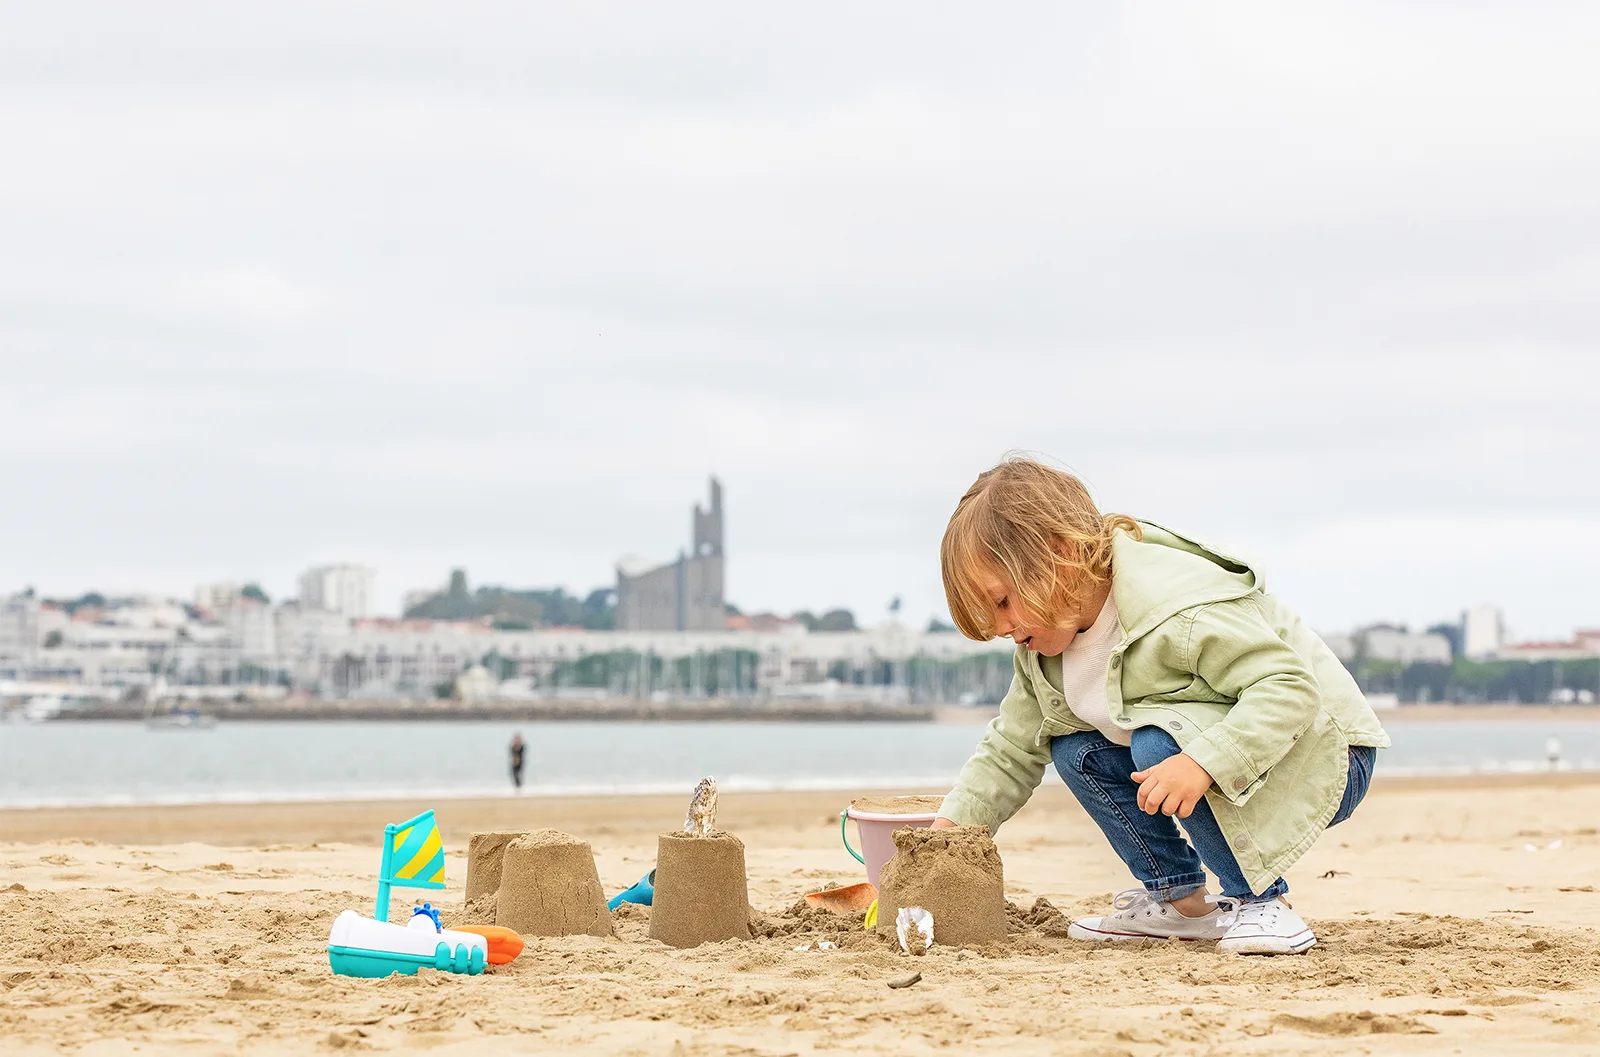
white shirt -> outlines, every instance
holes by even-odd
[[[1106,694],[1112,652],[1121,641],[1124,633],[1112,598],[1108,596],[1092,627],[1078,633],[1061,655],[1062,692],[1070,711],[1079,719],[1094,726],[1112,742],[1126,746],[1131,744],[1131,731],[1118,726],[1111,720]]]

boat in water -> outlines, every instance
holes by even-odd
[[[145,727],[154,730],[210,729],[217,726],[217,716],[202,713],[196,708],[178,705],[161,712],[155,711],[166,690],[166,683],[161,679],[146,692]]]

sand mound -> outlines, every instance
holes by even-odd
[[[942,806],[943,795],[916,795],[914,796],[872,796],[858,797],[850,802],[849,806],[852,811],[888,814],[920,814],[937,813]]]
[[[1008,901],[1005,905],[1009,928],[1012,933],[1036,932],[1046,936],[1067,937],[1072,921],[1047,899],[1039,896],[1030,910],[1024,910],[1019,906]]]
[[[461,925],[494,925],[497,917],[497,891],[466,903],[461,910],[447,916],[447,927],[455,927]]]
[[[525,936],[550,936],[584,934],[596,936],[613,936],[613,927],[590,845],[559,831],[545,829],[517,836],[505,847],[494,923]]]
[[[750,939],[748,891],[743,843],[729,833],[715,833],[705,838],[670,832],[659,837],[656,876],[649,936],[674,947],[694,947],[704,943],[733,939]]]
[[[985,827],[963,826],[940,829],[903,829],[893,833],[897,852],[880,874],[879,928],[893,929],[899,907],[921,906],[934,914],[934,942],[943,945],[970,945],[1002,940],[1007,936],[1007,915],[1001,858]]]
[[[865,917],[865,911],[845,914],[814,906],[801,899],[796,901],[780,914],[769,916],[752,910],[750,927],[753,938],[767,938],[860,931]]]
[[[484,832],[473,834],[469,842],[465,900],[470,904],[487,896],[493,896],[500,887],[505,849],[512,841],[523,834],[519,832]]]

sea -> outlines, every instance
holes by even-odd
[[[689,793],[700,776],[713,775],[725,791],[914,789],[940,793],[948,788],[983,732],[979,724],[836,722],[356,722],[226,722],[206,729],[151,729],[138,722],[69,722],[0,725],[0,808],[277,802],[305,800]],[[1551,770],[1550,739],[1557,740],[1560,770],[1600,771],[1600,721],[1388,721],[1394,747],[1379,754],[1379,775],[1467,775]],[[527,744],[522,788],[512,787],[507,747],[515,733]]]

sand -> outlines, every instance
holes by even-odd
[[[866,796],[852,799],[849,806],[853,811],[888,814],[936,814],[942,805],[943,796],[920,795],[891,797],[879,796]]]
[[[333,916],[350,907],[370,914],[382,825],[435,807],[446,842],[448,889],[395,891],[460,912],[471,833],[553,826],[591,843],[607,894],[633,884],[655,858],[659,833],[682,824],[682,797],[493,800],[0,812],[0,1051],[11,1057],[67,1053],[89,1055],[373,1052],[760,1055],[836,1053],[1155,1054],[1590,1054],[1600,1025],[1600,783],[1567,777],[1377,785],[1352,821],[1331,831],[1290,874],[1292,897],[1321,940],[1305,957],[1244,960],[1199,943],[1097,948],[1061,936],[1067,915],[1101,913],[1129,876],[1064,789],[1047,787],[1000,835],[1012,933],[977,949],[938,946],[912,960],[851,918],[796,904],[805,891],[861,879],[861,869],[838,844],[838,813],[849,793],[723,794],[719,822],[744,840],[750,901],[760,913],[757,938],[678,950],[648,939],[649,909],[619,910],[615,937],[533,938],[517,962],[474,979],[435,973],[375,982],[332,977],[323,951]],[[899,990],[887,986],[920,971],[921,980]]]
[[[501,880],[496,899],[495,925],[515,930],[525,938],[588,934],[602,938],[613,935],[612,921],[589,844],[554,829],[541,829],[515,837],[504,849]]]
[[[718,832],[703,837],[669,832],[658,837],[658,853],[649,936],[675,948],[693,948],[702,944],[750,938],[751,909],[749,905],[744,844],[733,834]]]
[[[940,829],[900,829],[893,834],[897,852],[881,871],[879,889],[879,929],[894,930],[900,907],[920,907],[934,914],[934,943],[955,946],[976,945],[1004,939],[1008,931],[1002,860],[986,828],[977,825]]]

